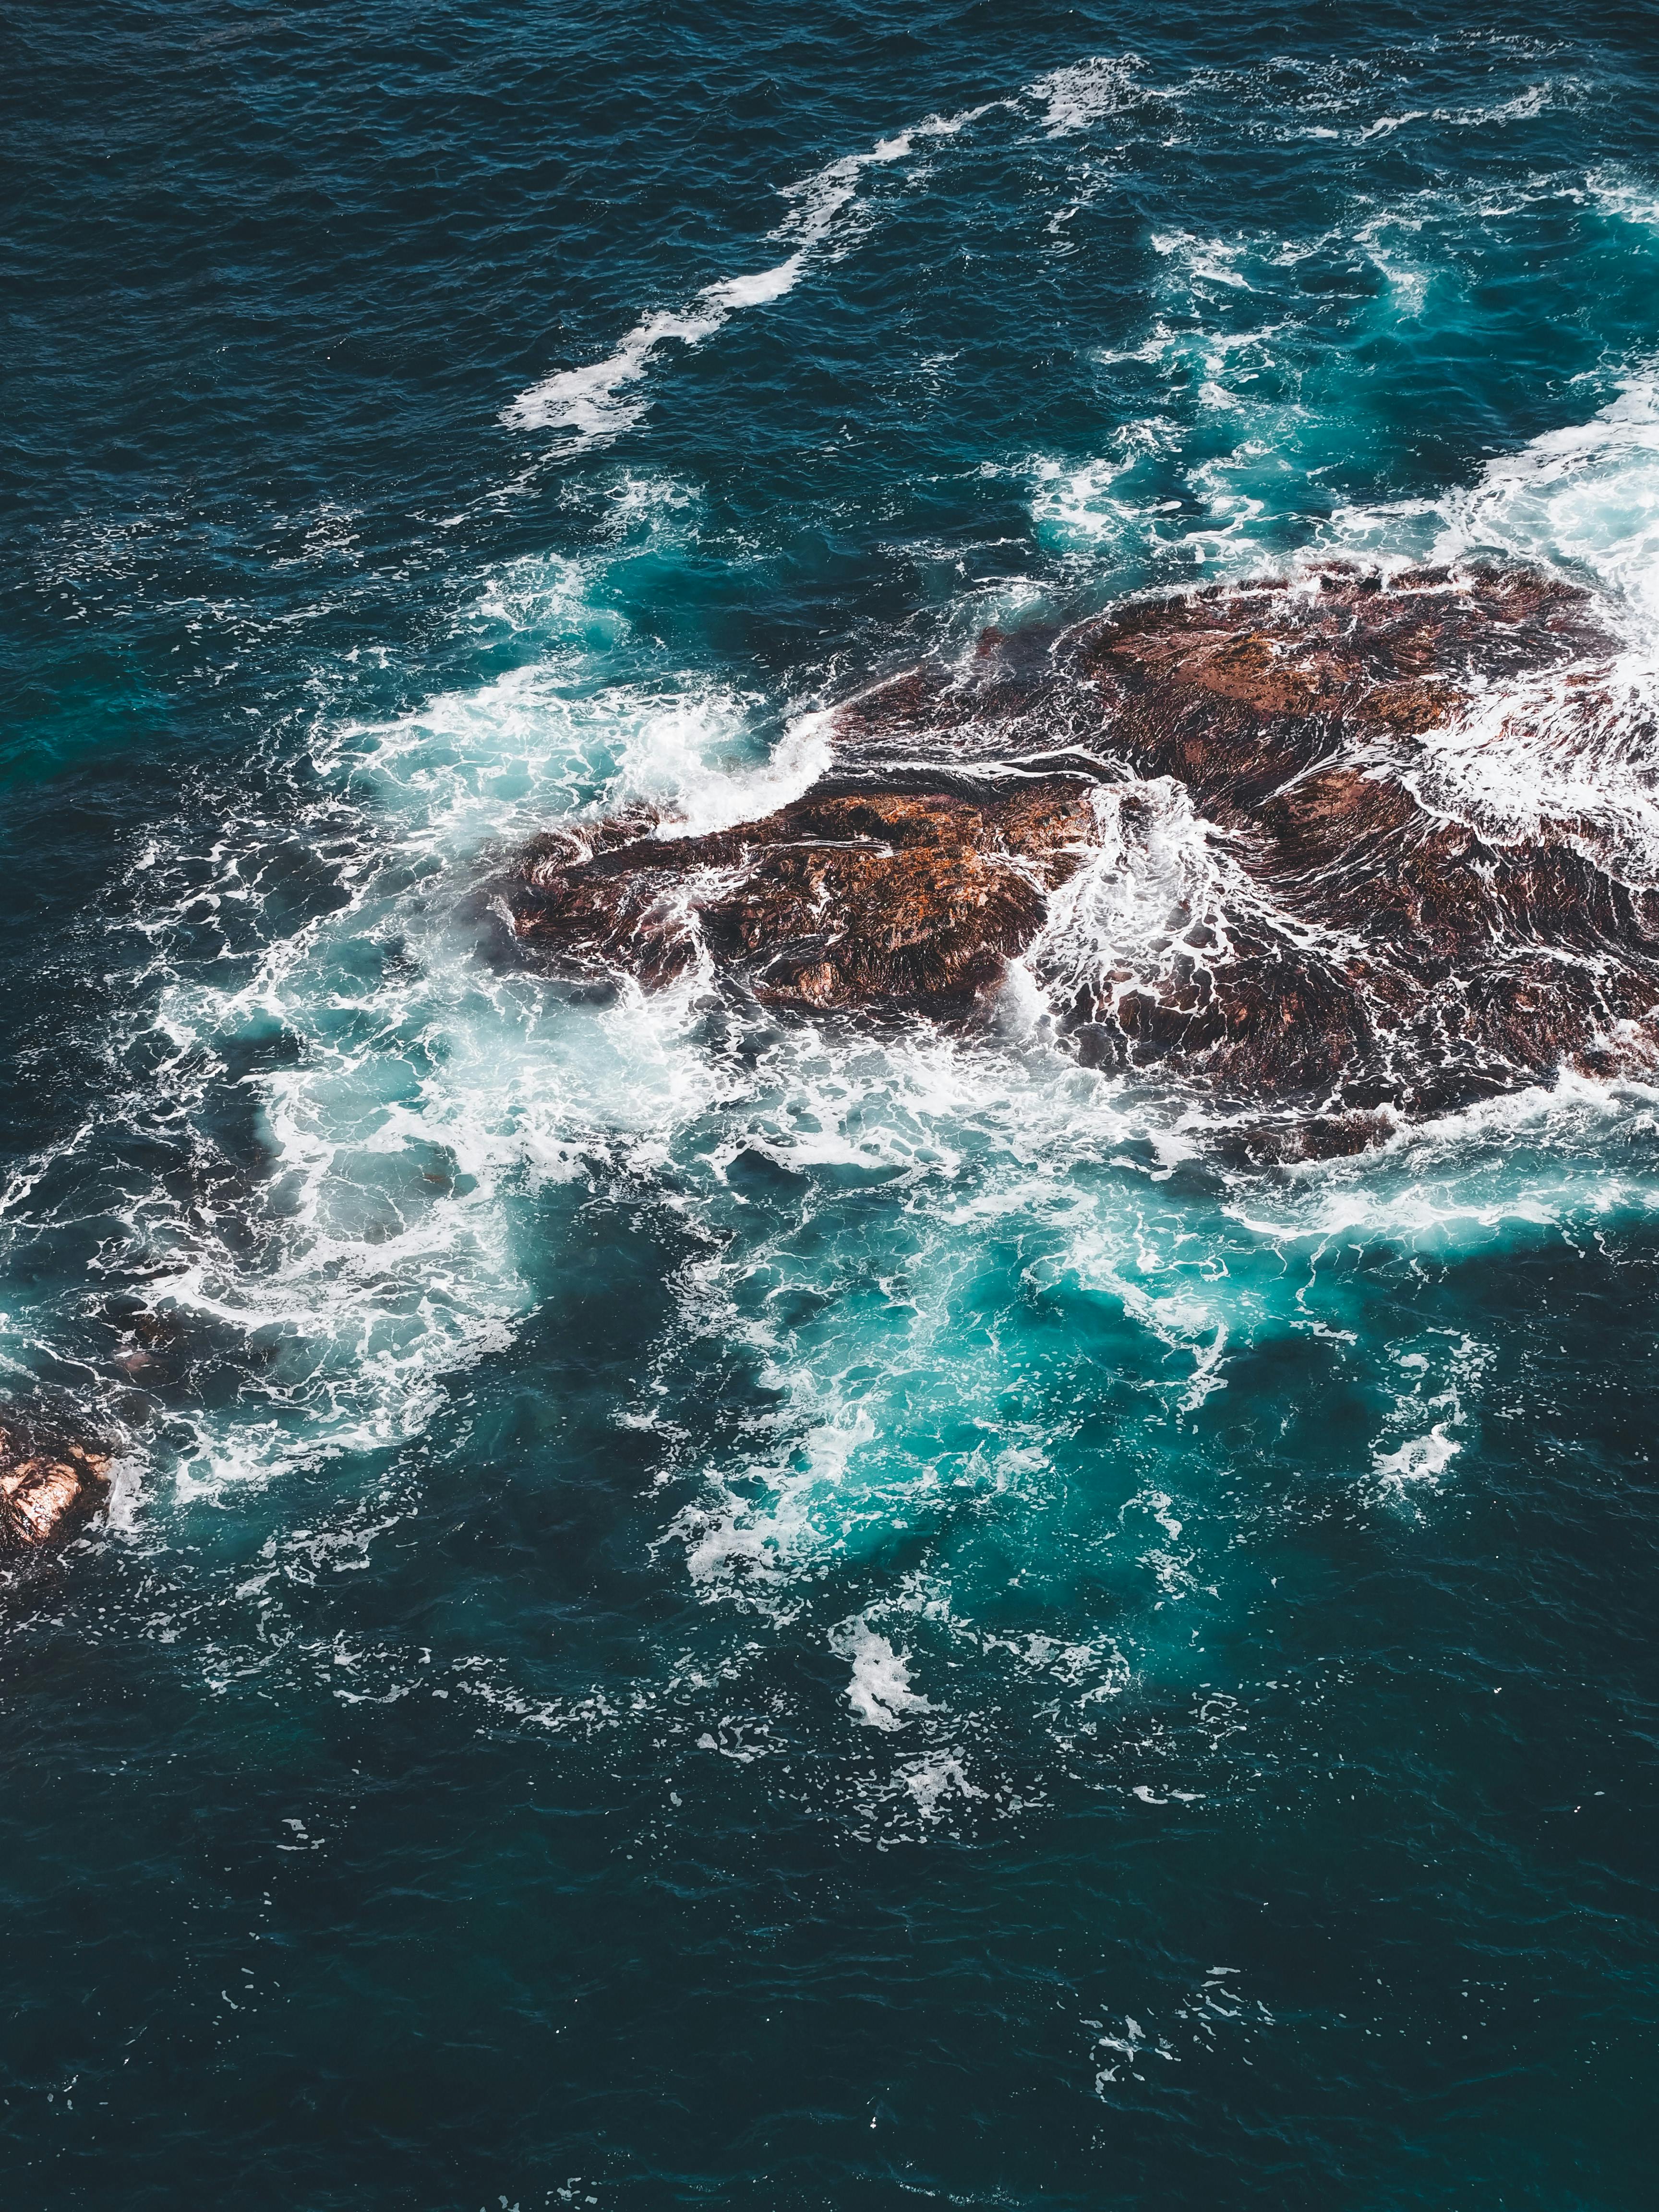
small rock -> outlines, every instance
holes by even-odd
[[[83,1529],[107,1501],[111,1455],[93,1443],[33,1416],[0,1409],[0,1562],[9,1562],[37,1554],[64,1543]]]

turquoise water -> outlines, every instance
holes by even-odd
[[[825,757],[824,709],[874,678],[1003,627],[1322,553],[1529,557],[1589,583],[1625,643],[1626,711],[1593,758],[1492,714],[1434,764],[1441,798],[1498,823],[1588,809],[1656,860],[1654,643],[1659,627],[1659,40],[1651,11],[1235,10],[961,7],[262,9],[202,4],[13,11],[4,726],[0,726],[0,1370],[121,1426],[112,1526],[0,1609],[0,2160],[19,2207],[884,2205],[1620,2209],[1647,2202],[1659,2001],[1650,1316],[1659,1275],[1659,1097],[1574,1079],[1408,1132],[1360,1160],[1245,1172],[1204,1095],[1079,1068],[1018,972],[983,1036],[763,1015],[700,995],[553,985],[521,967],[495,902],[505,856],[549,822],[643,798],[714,826],[804,790]],[[1142,877],[1087,927],[1134,940],[1202,860],[1175,811]]]

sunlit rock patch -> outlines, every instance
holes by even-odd
[[[20,1413],[0,1407],[0,1565],[43,1553],[80,1533],[106,1504],[109,1492],[111,1455],[88,1439]]]

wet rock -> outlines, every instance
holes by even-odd
[[[119,1331],[119,1348],[114,1352],[114,1364],[128,1376],[148,1386],[177,1384],[188,1372],[191,1357],[190,1336],[181,1316],[172,1310],[154,1309],[131,1296],[118,1296],[108,1302],[105,1316]]]
[[[1599,1075],[1659,1067],[1659,900],[1651,855],[1622,847],[1593,790],[1633,744],[1641,708],[1614,690],[1620,648],[1584,591],[1527,568],[1374,574],[1340,564],[1290,579],[1131,602],[1069,630],[987,631],[965,664],[915,667],[850,701],[835,718],[835,775],[767,818],[701,837],[638,816],[546,839],[526,858],[517,884],[517,928],[544,958],[660,984],[693,970],[783,1004],[838,1009],[909,1005],[942,1014],[983,1003],[1018,954],[1087,1066],[1164,1070],[1237,1100],[1279,1102],[1320,1119],[1319,1152],[1376,1140],[1397,1115],[1433,1114],[1574,1066]],[[1543,763],[1565,749],[1593,802],[1557,819],[1540,804],[1504,801],[1503,763]]]
[[[1292,1164],[1353,1157],[1388,1141],[1398,1127],[1391,1115],[1357,1111],[1336,1115],[1313,1115],[1225,1133],[1217,1148],[1224,1157],[1254,1166]]]
[[[1221,592],[1127,608],[1079,634],[1075,665],[1098,684],[1110,748],[1144,779],[1179,782],[1212,853],[1232,872],[1210,926],[1228,939],[1225,957],[1202,963],[1208,1020],[1170,1027],[1180,998],[1161,975],[1144,983],[1162,1026],[1137,1002],[1126,1025],[1158,1053],[1229,1086],[1432,1112],[1573,1066],[1645,1067],[1653,1063],[1659,990],[1659,905],[1649,884],[1626,878],[1589,823],[1460,819],[1456,794],[1419,795],[1435,771],[1431,735],[1508,691],[1524,743],[1526,718],[1578,696],[1581,714],[1618,649],[1581,590],[1529,571],[1414,572],[1389,580],[1341,569],[1291,589]],[[1553,697],[1539,679],[1564,679]]]
[[[827,783],[766,818],[708,836],[618,835],[603,824],[592,842],[546,842],[527,858],[518,927],[525,940],[573,961],[617,966],[658,986],[698,967],[741,975],[760,1000],[830,1008],[894,1003],[939,1007],[965,1004],[1001,979],[1007,958],[1028,945],[1045,921],[1048,895],[1073,872],[1097,836],[1087,785],[1078,777],[1017,777],[999,791],[842,789]]]
[[[107,1501],[111,1455],[91,1440],[32,1414],[0,1407],[0,1565],[45,1553],[80,1533]]]

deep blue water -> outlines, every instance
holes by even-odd
[[[1651,8],[757,6],[16,4],[2,27],[7,319],[0,835],[0,1387],[77,1402],[127,1439],[112,1525],[0,1608],[0,2172],[8,2208],[879,2208],[905,2204],[1623,2212],[1651,2202],[1659,1990],[1653,1318],[1659,1286],[1659,1097],[1573,1080],[1409,1133],[1363,1159],[1270,1174],[1228,1168],[1200,1098],[1082,1070],[1018,1017],[978,1038],[734,1016],[696,998],[570,991],[524,972],[489,902],[502,854],[558,816],[641,798],[729,822],[811,777],[821,706],[979,630],[1326,550],[1518,555],[1589,581],[1628,640],[1638,695],[1659,662],[1659,18]],[[1599,791],[1659,868],[1650,691]],[[1566,770],[1511,748],[1486,799],[1525,812]]]

